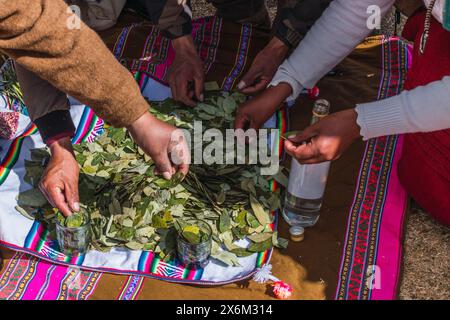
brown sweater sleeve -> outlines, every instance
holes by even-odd
[[[10,56],[20,64],[63,91],[89,106],[102,118],[114,126],[120,127],[127,126],[137,119],[148,110],[148,106],[131,74],[119,64],[94,31],[90,29],[80,21],[81,28],[69,28],[73,15],[68,12],[68,8],[63,0],[0,0],[0,50]]]

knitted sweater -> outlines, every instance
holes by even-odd
[[[296,98],[303,88],[311,88],[330,70],[347,56],[371,31],[367,26],[367,21],[369,17],[367,10],[369,6],[379,5],[382,15],[386,13],[396,0],[360,0],[356,1],[342,0],[334,0],[330,6],[289,58],[280,67],[271,84],[276,85],[283,82],[290,84],[293,90],[292,98]],[[399,95],[388,99],[359,105],[355,108],[358,114],[357,122],[361,128],[361,135],[366,139],[386,135],[405,133],[435,131],[450,128],[450,77],[443,77],[442,79],[409,91],[405,91]]]
[[[114,126],[128,126],[148,110],[148,104],[142,96],[136,82],[127,70],[119,64],[94,31],[82,23],[78,29],[70,27],[74,17],[63,0],[0,0],[0,50],[14,59],[22,66],[38,75],[59,89],[74,97],[83,103],[88,105],[101,117]]]

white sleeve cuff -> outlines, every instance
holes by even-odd
[[[300,94],[301,94],[304,88],[299,82],[288,73],[286,68],[284,66],[284,62],[280,67],[272,80],[269,85],[270,86],[276,86],[280,84],[281,83],[286,83],[290,85],[292,89],[292,93],[286,100],[287,102],[291,101],[295,101]]]
[[[356,105],[356,111],[358,115],[357,122],[361,129],[361,136],[366,140],[377,137],[401,133],[407,126],[407,119],[405,119],[401,106],[402,106],[400,96],[396,96],[391,98],[370,103]]]

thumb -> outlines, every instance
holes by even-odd
[[[170,141],[169,146],[169,150],[168,152],[170,155],[171,164],[177,166],[189,164],[191,161],[190,149],[188,145],[185,137],[183,133],[180,129],[177,129],[172,132]]]
[[[318,132],[316,127],[314,126],[310,126],[301,132],[296,135],[297,136],[292,136],[288,137],[288,140],[293,143],[296,144],[301,144],[305,142],[306,142],[312,138],[317,135]]]
[[[235,129],[244,129],[248,126],[250,121],[249,121],[247,117],[244,113],[239,113],[239,111],[235,119],[234,126]]]
[[[239,83],[237,87],[238,87],[238,90],[242,90],[249,86],[253,84],[259,75],[257,70],[251,67],[250,69],[244,76]]]

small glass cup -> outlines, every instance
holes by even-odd
[[[66,255],[85,254],[90,244],[91,240],[90,220],[88,215],[84,215],[85,223],[79,227],[73,228],[60,225],[58,221],[56,223],[56,232],[57,238],[61,252]]]
[[[180,261],[186,268],[191,269],[196,269],[205,268],[208,263],[211,254],[212,238],[212,230],[210,226],[207,222],[200,220],[192,220],[188,221],[188,225],[194,225],[200,228],[201,232],[205,235],[207,235],[206,239],[202,239],[201,243],[191,243],[186,240],[180,232],[178,233],[177,240],[177,256]]]

